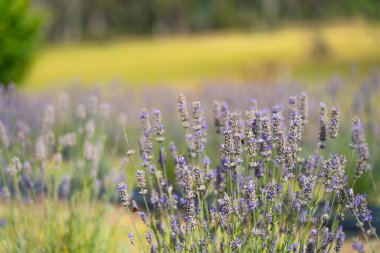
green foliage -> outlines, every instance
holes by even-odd
[[[36,43],[38,39],[38,34],[40,23],[40,19],[35,15],[31,11],[28,0],[0,0],[0,82],[7,85],[11,82],[19,82],[25,74],[27,68],[30,63],[35,50]]]

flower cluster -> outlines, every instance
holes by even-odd
[[[157,141],[159,158],[154,159],[155,148],[153,143],[145,143],[150,140],[149,114],[147,110],[142,111],[142,125],[141,158],[148,173],[150,167],[156,168],[147,184],[144,170],[138,169],[136,173],[137,185],[144,199],[145,207],[150,217],[142,216],[143,222],[151,231],[146,234],[146,244],[140,245],[153,252],[171,251],[182,252],[336,252],[341,251],[345,238],[342,223],[346,212],[351,214],[358,220],[358,224],[364,231],[364,223],[370,224],[372,217],[364,194],[354,197],[352,188],[348,188],[347,161],[345,156],[337,154],[323,155],[322,151],[331,144],[328,136],[332,139],[337,138],[339,127],[339,111],[336,107],[332,108],[330,122],[327,121],[327,106],[321,102],[319,121],[319,144],[314,152],[305,157],[301,156],[304,131],[309,119],[307,94],[303,93],[298,97],[289,97],[287,118],[283,116],[282,107],[276,104],[271,110],[259,109],[257,103],[243,112],[238,111],[230,112],[228,104],[224,101],[214,101],[214,124],[221,141],[220,146],[220,158],[212,163],[206,153],[210,151],[215,155],[215,146],[214,142],[208,149],[206,141],[206,122],[200,101],[192,102],[191,119],[188,112],[185,96],[181,94],[178,99],[178,111],[181,122],[186,131],[185,143],[186,147],[184,152],[179,151],[174,143],[170,142],[169,148],[171,161],[159,157],[165,157],[162,147],[165,143],[164,133],[160,114],[155,109],[153,120],[154,131],[161,141]],[[358,120],[354,119],[352,148],[358,151],[358,163],[367,158],[364,134]],[[120,195],[124,205],[128,199],[122,183]],[[361,247],[357,241],[353,247],[360,251]],[[364,233],[365,238],[369,238],[369,233]],[[356,178],[363,173],[356,172]]]

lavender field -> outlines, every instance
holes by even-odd
[[[185,1],[163,0],[0,0],[0,253],[233,253],[319,253],[380,252],[380,2],[376,0],[317,1],[313,0],[199,0]]]
[[[1,172],[0,245],[1,252],[341,252],[376,252],[380,245],[376,231],[380,220],[377,212],[380,162],[378,157],[380,138],[380,112],[378,105],[380,78],[377,68],[373,67],[363,78],[356,77],[354,70],[350,76],[334,76],[319,85],[285,79],[274,83],[253,83],[241,84],[208,82],[196,89],[183,89],[160,86],[137,89],[114,83],[106,90],[102,87],[85,88],[77,83],[67,89],[35,93],[21,91],[10,86],[1,90],[0,131],[2,168]]]

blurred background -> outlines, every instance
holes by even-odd
[[[367,72],[379,62],[380,45],[380,2],[376,0],[353,1],[349,0],[314,1],[310,0],[198,0],[194,1],[154,0],[131,1],[127,0],[63,0],[1,0],[1,75],[2,83],[16,82],[25,89],[32,90],[50,88],[64,85],[75,80],[90,84],[116,80],[135,85],[148,84],[199,84],[205,80],[232,80],[236,82],[255,80],[273,81],[279,78],[305,78],[309,80],[325,80],[333,74],[348,74],[354,66],[359,73]]]
[[[374,212],[374,225],[380,226],[378,187],[380,187],[380,88],[380,0],[182,0],[0,0],[0,82],[2,86],[0,92],[0,139],[7,133],[9,153],[5,152],[2,164],[12,163],[12,155],[19,155],[22,160],[31,162],[36,181],[42,161],[36,154],[47,123],[54,139],[42,158],[55,168],[56,153],[61,154],[61,170],[55,175],[59,191],[74,191],[76,174],[91,159],[82,158],[82,149],[86,148],[85,136],[88,124],[96,130],[91,142],[96,153],[95,173],[90,176],[106,204],[117,202],[116,184],[126,178],[133,187],[134,177],[125,154],[128,147],[123,138],[122,126],[127,125],[131,146],[138,150],[139,123],[138,116],[141,107],[157,108],[162,111],[169,141],[184,142],[176,109],[176,97],[179,92],[184,92],[190,101],[200,100],[204,106],[211,133],[213,100],[222,100],[229,103],[231,110],[242,110],[252,105],[252,98],[257,100],[261,108],[269,108],[278,103],[286,104],[289,96],[307,92],[310,99],[310,128],[305,133],[305,154],[313,150],[318,137],[318,118],[319,102],[324,101],[329,107],[338,106],[342,112],[341,135],[326,149],[350,156],[351,126],[353,116],[359,115],[365,128],[371,155],[369,172],[358,181],[355,187],[357,192],[367,192]],[[116,245],[112,252],[124,252],[128,249],[126,236],[130,222],[116,205],[86,206],[80,209],[61,208],[63,221],[51,220],[51,229],[57,229],[51,240],[61,240],[63,245],[73,245],[73,252],[94,252],[84,246],[83,241],[95,244],[115,233],[119,236],[109,240],[107,245]],[[212,148],[219,143],[217,137],[210,133],[208,151],[216,166],[219,154]],[[105,226],[104,233],[88,240],[86,226],[92,225],[97,232],[99,226]],[[112,216],[113,225],[99,223]],[[72,133],[77,134],[76,145],[71,144]],[[348,219],[347,226],[355,230],[352,220]],[[4,206],[0,206],[0,215],[5,216]],[[96,211],[85,220],[89,209]],[[62,200],[72,195],[62,193]],[[41,216],[33,211],[31,217]],[[115,224],[123,224],[118,231]],[[68,228],[66,224],[77,224]],[[0,235],[7,234],[0,230]]]

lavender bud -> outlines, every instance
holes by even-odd
[[[343,231],[342,226],[339,226],[336,232],[336,236],[335,237],[336,243],[335,250],[336,252],[340,252],[341,249],[343,245],[345,237],[345,233]]]
[[[151,127],[149,119],[149,114],[147,109],[146,108],[142,108],[144,109],[141,109],[140,116],[140,120],[142,129],[144,133],[151,130]]]
[[[329,136],[332,138],[336,138],[338,134],[339,124],[340,124],[339,117],[339,111],[337,107],[333,107],[331,113],[331,117],[329,127]]]
[[[300,96],[300,106],[299,110],[301,115],[302,123],[305,124],[308,122],[308,98],[307,94],[303,92]]]
[[[146,223],[147,225],[147,219],[146,215],[144,211],[139,211],[139,216],[140,214],[141,219],[145,225]]]
[[[279,105],[277,105],[272,108],[272,131],[274,139],[278,138],[283,132],[283,117],[281,111],[281,106]]]
[[[148,232],[146,235],[146,239],[149,244],[152,245],[153,236],[153,232]]]
[[[187,129],[190,125],[188,121],[189,119],[189,114],[188,112],[186,99],[184,95],[182,94],[180,94],[178,98],[178,101],[177,106],[181,121],[184,128]]]
[[[164,141],[165,137],[163,136],[164,134],[164,130],[162,122],[161,113],[159,110],[154,110],[153,113],[153,123],[154,133],[157,135],[156,140],[158,143],[162,143]]]
[[[254,134],[252,130],[250,130],[247,135],[247,151],[249,158],[252,158],[256,156],[257,152],[255,140],[255,138]]]
[[[288,105],[289,121],[291,121],[295,114],[298,114],[297,107],[297,97],[293,96],[291,96],[290,98],[289,96]]]
[[[364,246],[363,242],[361,242],[358,238],[354,238],[354,242],[353,243],[352,248],[359,253],[363,253],[365,252],[364,250]]]
[[[364,130],[359,118],[355,117],[353,122],[352,131],[352,141],[351,148],[356,149],[356,150],[358,157],[356,162],[355,175],[354,174],[355,179],[358,179],[369,166],[368,165],[369,156],[370,156],[369,152],[368,145],[365,140]]]
[[[174,142],[170,142],[169,147],[169,152],[172,159],[175,162],[175,164],[178,158],[178,154],[176,146],[175,146]]]
[[[128,189],[128,185],[123,182],[120,182],[118,186],[118,189],[120,197],[122,201],[122,205],[128,207],[130,204]]]
[[[222,204],[222,212],[224,216],[230,216],[228,215],[232,214],[233,210],[233,206],[232,201],[230,197],[230,196],[226,195],[228,194],[226,193],[225,192]]]
[[[226,129],[224,133],[224,137],[222,147],[223,158],[227,161],[222,165],[225,165],[227,167],[231,167],[231,163],[230,158],[233,151],[233,135],[231,130],[230,129]]]
[[[239,237],[235,237],[232,241],[231,239],[230,246],[230,247],[233,252],[239,251],[241,249],[242,243],[242,242]]]
[[[367,205],[366,195],[363,195],[357,194],[353,201],[348,207],[349,211],[355,215],[357,215],[362,218],[362,221],[365,222],[371,222],[373,217],[372,216],[372,211],[368,209],[368,203]]]
[[[204,147],[206,140],[206,130],[205,132],[206,126],[205,119],[203,113],[203,111],[201,105],[199,101],[196,101],[192,103],[193,112],[192,110],[192,114],[193,122],[194,142],[195,150],[198,154],[204,151]]]
[[[221,105],[219,101],[214,101],[214,111],[213,109],[214,126],[216,127],[216,131],[218,134],[221,133]]]
[[[327,131],[327,123],[326,106],[324,103],[320,103],[320,107],[319,124],[319,133],[320,147],[322,150],[325,146],[324,142],[326,141]]]
[[[221,131],[219,132],[223,133],[226,129],[228,127],[229,117],[230,114],[229,111],[228,103],[222,100],[221,105],[220,119]]]
[[[134,244],[134,235],[132,233],[128,233],[128,238],[129,236],[130,242],[133,246]]]
[[[361,145],[361,144],[364,140],[364,130],[360,120],[358,117],[354,117],[353,121],[352,130],[352,141],[351,148],[356,148]]]

